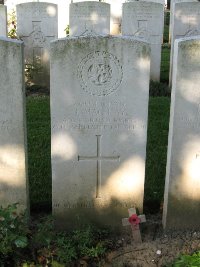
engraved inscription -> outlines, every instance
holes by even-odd
[[[110,94],[117,90],[122,81],[123,75],[123,71],[118,59],[113,55],[104,51],[96,51],[96,52],[88,54],[80,63],[78,67],[78,77],[80,81],[81,86],[83,90],[91,95],[98,96],[105,96]]]
[[[97,155],[95,156],[78,156],[78,161],[86,160],[93,161],[93,160],[96,161],[97,165],[97,173],[96,190],[96,198],[101,198],[101,161],[104,160],[104,161],[107,160],[107,161],[112,160],[118,161],[120,160],[120,156],[102,156],[101,153],[101,135],[96,135],[97,139]]]
[[[121,101],[107,101],[104,103],[95,102],[91,101],[85,101],[76,103],[72,106],[70,106],[68,113],[70,118],[61,120],[59,123],[52,125],[52,128],[55,129],[82,130],[95,131],[95,130],[99,132],[107,130],[116,131],[124,130],[129,131],[133,133],[137,129],[146,129],[146,124],[134,118],[129,112],[127,108],[125,103]]]
[[[103,208],[108,206],[108,203],[104,200],[106,199],[100,199],[104,201],[98,202],[96,204],[95,200],[93,201],[86,201],[75,203],[68,202],[60,203],[54,203],[53,205],[56,210],[56,208],[58,209],[63,207],[68,209],[81,208],[92,209],[98,206]],[[117,202],[112,203],[112,207],[119,208],[127,208],[136,204],[131,200],[128,202]]]
[[[41,21],[33,21],[32,23],[33,27],[33,31],[30,36],[31,40],[32,38],[32,43],[33,47],[43,47],[43,45],[44,47],[45,37],[42,31],[41,30]]]

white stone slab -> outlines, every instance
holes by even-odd
[[[65,37],[66,35],[65,29],[69,23],[69,2],[70,4],[71,0],[48,0],[49,3],[57,4],[58,8],[58,15],[59,13],[58,20],[58,37],[61,38]],[[4,3],[7,7],[8,14],[12,12],[12,11],[16,9],[16,5],[18,4],[30,2],[29,0],[4,0]],[[47,2],[47,0],[40,0],[39,2]],[[32,0],[31,2],[37,2],[39,1],[35,0]]]
[[[160,81],[160,74],[161,52],[161,46],[163,39],[164,17],[164,5],[158,3],[139,1],[134,1],[132,2],[128,2],[123,4],[123,9],[122,32],[123,35],[131,35],[140,37],[141,39],[145,39],[150,42],[151,46],[151,79],[155,81]]]
[[[168,144],[168,152],[166,173],[165,194],[163,222],[165,228],[173,228],[182,229],[186,228],[190,229],[195,228],[199,229],[200,221],[200,149],[200,92],[199,88],[200,80],[200,37],[191,37],[175,40],[173,70],[172,95]]]
[[[19,210],[23,210],[28,207],[27,186],[26,153],[25,116],[24,103],[25,104],[23,74],[24,65],[23,67],[23,45],[21,41],[16,41],[0,37],[0,66],[2,66],[0,73],[0,148],[0,202],[3,207],[7,206],[8,204],[19,203]]]
[[[119,35],[121,32],[121,28],[122,10],[122,2],[123,4],[124,0],[116,0],[114,1],[112,0],[108,0],[103,2],[106,3],[110,4],[110,33],[113,35]],[[82,2],[86,2],[83,0],[73,0],[73,3]],[[99,1],[95,0],[90,0],[90,2],[94,2],[99,3]]]
[[[49,73],[50,71],[49,60],[50,41],[57,39],[58,31],[58,22],[57,5],[49,3],[30,2],[17,5],[16,9],[17,11],[17,35],[24,41],[25,45],[25,51],[24,49],[25,57],[25,63],[34,66],[35,71],[32,72],[33,78],[31,79],[31,83],[49,87]]]
[[[127,207],[137,206],[142,213],[143,200],[147,122],[150,62],[149,61],[149,45],[130,37],[102,37],[65,38],[51,43],[51,117],[52,137],[51,141],[53,188],[53,213],[57,219],[57,225],[64,227],[76,226],[80,217],[82,225],[87,222],[116,227],[121,227],[121,218],[126,217]]]
[[[7,35],[7,10],[6,6],[0,4],[0,36],[6,37]]]
[[[110,5],[106,3],[100,2],[88,1],[84,1],[86,2],[72,3],[70,4],[69,23],[70,32],[70,36],[81,36],[87,34],[110,34]]]
[[[169,83],[171,86],[172,76],[173,66],[172,66],[174,51],[174,40],[180,38],[192,36],[200,35],[200,2],[180,2],[178,3],[174,3],[174,7],[173,9],[174,14],[172,22],[171,41],[171,45],[170,64],[170,68]]]
[[[194,2],[198,2],[198,0],[172,0],[170,6],[170,17],[169,32],[169,43],[171,43],[171,36],[173,35],[172,33],[173,29],[172,24],[173,26],[174,14],[174,7],[175,3],[188,2],[186,3]]]

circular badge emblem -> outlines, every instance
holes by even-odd
[[[96,51],[96,52],[88,54],[80,63],[78,67],[78,75],[82,89],[91,95],[98,96],[105,96],[110,94],[117,90],[122,80],[123,74],[122,67],[119,62],[117,58],[108,52],[104,52]]]

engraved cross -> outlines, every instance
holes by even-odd
[[[97,139],[97,155],[95,156],[79,156],[78,154],[78,161],[84,161],[82,160],[89,161],[96,161],[97,167],[97,173],[96,190],[96,198],[101,198],[101,172],[102,170],[101,163],[103,160],[106,161],[118,161],[120,160],[120,156],[102,156],[101,153],[101,135],[96,135]]]

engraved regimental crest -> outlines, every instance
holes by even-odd
[[[107,52],[97,51],[96,52],[88,54],[80,63],[78,67],[78,76],[82,87],[84,91],[85,91],[91,95],[100,96],[105,96],[110,94],[114,92],[119,86],[122,80],[123,74],[122,67],[120,64],[118,59],[113,55]]]

